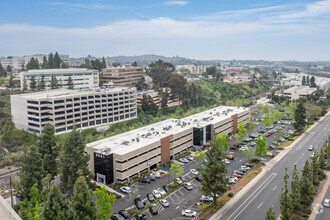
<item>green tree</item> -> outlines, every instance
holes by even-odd
[[[108,192],[105,187],[101,187],[100,190],[98,187],[94,193],[96,200],[97,215],[97,219],[104,219],[108,218],[112,216],[111,209],[114,204],[115,200],[116,200],[116,196]]]
[[[265,115],[264,114],[263,119],[261,123],[262,125],[267,126],[271,126],[273,124],[273,120],[271,116],[269,115]]]
[[[305,161],[304,167],[302,171],[302,176],[300,182],[300,189],[301,203],[306,207],[310,205],[313,199],[312,195],[314,190],[314,188],[312,184],[312,178],[311,165],[310,165],[308,160]]]
[[[23,91],[27,91],[28,87],[26,78],[24,76],[23,83]]]
[[[34,91],[36,89],[37,83],[35,80],[35,77],[33,76],[31,76],[30,87],[30,89]]]
[[[165,112],[167,108],[169,97],[169,89],[168,91],[167,87],[165,91],[160,90],[161,102],[161,108],[163,112]]]
[[[115,67],[121,66],[121,63],[119,62],[114,62],[113,61],[112,66]]]
[[[235,135],[235,142],[238,143],[242,142],[246,137],[247,131],[245,124],[243,121],[240,121],[237,126],[238,127],[238,131]]]
[[[55,64],[54,57],[52,53],[51,52],[48,56],[48,63],[47,68],[50,69],[54,69],[55,68]]]
[[[37,91],[41,91],[42,89],[42,85],[40,80],[38,80],[37,83]]]
[[[54,56],[54,68],[58,69],[62,67],[61,66],[62,61],[57,51]]]
[[[269,114],[271,111],[267,102],[265,105],[264,104],[262,109],[264,114]]]
[[[292,205],[293,209],[294,210],[299,212],[300,210],[301,197],[300,194],[301,190],[300,187],[300,183],[298,171],[296,165],[295,165],[293,170],[292,177],[291,186],[291,190],[290,197],[292,201]]]
[[[227,189],[227,184],[226,171],[227,173],[226,165],[223,160],[225,157],[227,149],[230,144],[228,141],[228,136],[225,134],[221,134],[217,136],[213,134],[210,143],[209,149],[206,154],[207,163],[204,169],[201,169],[202,179],[202,191],[207,195],[213,195],[213,205],[216,206],[217,204],[217,195],[223,194]]]
[[[45,90],[46,85],[45,78],[44,74],[42,74],[41,79],[40,83],[41,81],[41,90]]]
[[[47,69],[48,68],[48,64],[46,56],[43,56],[43,64],[42,65],[43,69]]]
[[[274,140],[277,142],[276,147],[277,147],[279,143],[279,140],[282,136],[283,138],[284,133],[284,129],[278,129],[276,132],[276,134]]]
[[[11,89],[15,88],[15,86],[14,77],[12,73],[10,74],[9,83],[9,88],[11,88]]]
[[[196,160],[201,162],[205,160],[206,159],[206,155],[205,151],[202,151],[196,150],[195,156]]]
[[[171,75],[168,81],[167,80],[167,85],[170,87],[172,95],[177,98],[180,104],[180,101],[183,101],[185,95],[186,89],[185,84],[186,86],[187,82],[184,76],[176,74],[171,74]]]
[[[72,89],[70,90],[74,89],[74,86],[73,81],[71,77],[72,76],[69,76],[68,83],[67,82],[68,89]]]
[[[56,142],[55,131],[54,126],[50,125],[51,124],[47,124],[43,127],[42,134],[39,139],[38,148],[40,155],[41,153],[41,157],[43,160],[43,167],[44,171],[48,174],[51,174],[52,178],[57,175],[58,170],[56,161],[59,154],[59,148]]]
[[[59,84],[57,78],[56,77],[52,75],[51,80],[51,89],[58,89],[59,88]]]
[[[286,108],[286,113],[288,114],[289,118],[293,119],[294,117],[295,110],[297,109],[297,105],[293,103],[290,103]]]
[[[320,164],[318,162],[318,158],[316,154],[315,153],[312,159],[312,165],[311,163],[312,169],[313,183],[314,185],[318,185],[320,183],[319,176]]]
[[[254,131],[255,127],[256,127],[255,122],[252,118],[249,118],[248,123],[246,127],[249,133],[249,134]]]
[[[90,156],[84,153],[85,144],[82,137],[80,132],[75,127],[69,134],[65,140],[62,149],[62,154],[60,158],[61,163],[61,170],[62,174],[61,179],[61,183],[63,191],[68,193],[68,195],[72,195],[73,190],[73,186],[75,182],[79,176],[77,171],[81,170],[83,174],[86,178],[88,182],[92,179],[92,174],[88,168],[88,163]]]
[[[7,76],[7,72],[6,71],[0,62],[0,76],[5,77]]]
[[[209,75],[213,75],[214,76],[215,75],[217,71],[216,66],[210,66],[212,67],[207,67],[206,69],[206,73]]]
[[[304,75],[302,79],[302,84],[303,86],[306,85],[306,77]]]
[[[258,139],[256,143],[256,148],[255,152],[256,156],[260,157],[264,157],[266,154],[268,150],[268,148],[266,142],[265,143],[266,137],[263,135],[259,136],[258,135]]]
[[[247,150],[246,148],[243,152],[243,153],[248,159],[249,162],[250,158],[252,158],[255,154],[249,147]]]
[[[44,203],[44,208],[42,213],[43,219],[61,220],[66,219],[71,219],[71,214],[69,210],[69,203],[66,197],[62,195],[62,194],[58,186],[57,187],[55,183],[52,183],[46,200]]]
[[[141,107],[144,113],[148,114],[149,113],[153,113],[153,114],[157,113],[158,109],[158,107],[154,102],[151,96],[149,95],[143,94],[143,96],[141,102]]]
[[[294,120],[293,127],[298,131],[299,131],[303,130],[306,125],[306,109],[302,102],[299,102],[295,111],[294,116]]]
[[[153,82],[156,87],[163,88],[170,78],[170,77],[173,73],[175,69],[174,65],[168,62],[165,62],[161,60],[155,61],[157,62],[152,63],[148,66],[147,73],[153,80]]]
[[[309,79],[309,75],[307,75],[306,81],[306,85],[310,85]]]
[[[14,139],[14,128],[15,128],[14,124],[12,120],[12,119],[11,115],[6,121],[3,128],[1,132],[1,137],[0,135],[1,141],[1,145],[9,145],[9,144],[13,143]],[[1,146],[3,147],[5,146]]]
[[[284,181],[285,185],[283,189],[282,187],[282,191],[280,197],[280,201],[281,219],[284,220],[290,220],[293,212],[292,207],[292,200],[290,196],[289,197],[288,182],[289,176],[286,168],[286,171],[284,177]]]
[[[135,61],[131,64],[133,67],[137,67],[138,65],[136,61]]]
[[[36,183],[39,189],[41,189],[42,184],[42,180],[44,176],[44,171],[43,169],[41,156],[37,149],[38,148],[34,145],[29,146],[31,147],[24,146],[23,149],[23,153],[19,161],[19,166],[20,164],[21,169],[19,173],[19,179],[20,179],[18,187],[18,195],[21,200],[25,200],[24,199],[29,197],[29,192],[31,187]]]
[[[320,165],[320,169],[323,170],[326,168],[326,164],[325,159],[326,155],[324,151],[324,148],[322,147],[320,152],[319,161],[318,161]]]
[[[184,172],[184,170],[180,163],[172,163],[169,170],[169,175],[173,178],[177,178],[182,176]]]
[[[41,219],[39,215],[40,209],[38,205],[41,203],[41,199],[37,184],[36,182],[30,189],[29,192],[29,198],[31,199],[25,198],[24,201],[19,204],[21,212],[22,212],[22,218],[28,220],[39,220]]]
[[[73,220],[90,220],[95,219],[96,215],[96,208],[94,203],[92,200],[91,191],[88,187],[87,183],[86,182],[86,178],[83,176],[79,176],[75,182],[74,185],[74,190],[72,200]]]
[[[270,206],[266,214],[265,220],[275,220],[276,219],[275,216],[275,212],[273,210],[273,206]]]
[[[310,87],[316,88],[317,86],[315,82],[315,78],[313,75],[310,80]]]
[[[106,68],[107,65],[106,64],[105,58],[103,57],[102,56],[102,61],[101,66],[102,68]]]
[[[28,70],[33,69],[39,69],[39,64],[38,59],[36,59],[33,57],[32,57],[29,62],[28,62],[26,66]]]

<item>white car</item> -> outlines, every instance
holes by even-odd
[[[186,182],[183,184],[185,189],[190,190],[194,189],[193,188],[193,185],[191,183],[187,182]]]
[[[323,203],[323,206],[329,208],[330,206],[330,199],[325,199]]]
[[[187,158],[186,159],[190,160],[191,161],[195,160],[193,159],[195,158],[189,155],[185,157]]]
[[[309,151],[313,151],[314,150],[314,146],[312,145],[310,145],[308,149]]]
[[[236,177],[231,177],[229,180],[230,185],[231,184],[235,184],[238,180],[238,178]]]
[[[121,191],[128,194],[132,192],[132,189],[130,187],[124,186],[120,188],[120,192]]]
[[[238,150],[242,151],[250,149],[249,147],[245,146],[242,147]]]
[[[169,203],[166,199],[162,199],[161,201],[160,199],[160,204],[164,207],[169,207]]]
[[[226,164],[230,164],[230,161],[227,159],[223,159],[223,162]]]
[[[162,175],[158,172],[157,172],[153,175],[157,178],[160,178],[161,176]]]
[[[161,197],[161,193],[157,190],[153,190],[152,193],[156,199],[160,198]]]
[[[195,169],[191,169],[190,172],[194,175],[199,175],[199,172]]]
[[[197,214],[196,211],[191,210],[187,209],[186,210],[182,210],[182,216],[191,217],[196,217]]]
[[[159,192],[162,196],[165,195],[166,195],[166,191],[162,188],[159,188],[158,190]]]

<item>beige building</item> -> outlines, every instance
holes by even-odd
[[[11,96],[11,111],[16,129],[22,129],[40,134],[43,127],[47,124],[54,125],[56,134],[66,133],[72,130],[74,125],[79,129],[84,129],[103,126],[135,118],[137,117],[136,92],[136,88],[120,87],[114,88],[86,90],[85,91],[61,89],[32,93],[28,93]]]
[[[200,75],[204,72],[206,72],[206,69],[210,66],[197,65],[199,66],[193,65],[178,65],[177,64],[176,69],[179,73],[183,73],[187,71],[185,70],[188,70],[192,73],[190,74],[196,75]]]
[[[237,131],[237,124],[241,121],[247,122],[250,115],[249,108],[220,106],[216,108],[181,119],[170,119],[144,127],[88,144],[85,146],[85,151],[90,154],[89,168],[95,175],[96,180],[107,184],[115,182],[124,182],[171,160],[182,153],[187,151],[195,145],[201,146],[211,139],[211,134],[214,129],[216,134],[223,133],[230,134]]]
[[[311,88],[308,86],[297,86],[284,90],[284,95],[290,97],[291,101],[293,101],[297,100],[301,97],[306,97],[307,95],[311,95],[315,93],[317,89],[315,88]]]
[[[126,86],[131,87],[135,86],[138,82],[142,80],[143,76],[142,75],[143,71],[142,67],[114,67],[112,68],[107,68],[103,69],[103,76],[102,80],[103,84],[106,84],[112,82],[114,85],[119,86]]]
[[[145,91],[139,91],[137,94],[137,102],[138,106],[141,106],[142,104],[143,95],[145,95],[150,96],[155,104],[160,108],[161,108],[161,97],[157,91],[152,90],[149,90]],[[172,107],[179,106],[179,102],[177,98],[176,99],[172,99],[171,97],[171,93],[169,91],[169,98],[168,100],[167,107]]]

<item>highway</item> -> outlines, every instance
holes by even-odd
[[[314,151],[320,152],[321,147],[327,138],[330,132],[330,115],[327,115],[324,119],[315,126],[308,132],[305,132],[301,138],[289,152],[279,161],[249,190],[233,205],[221,213],[220,219],[229,220],[248,220],[265,219],[266,212],[272,204],[277,218],[280,214],[280,210],[279,197],[284,184],[283,178],[285,173],[285,168],[288,168],[288,172],[291,179],[292,172],[294,165],[297,165],[298,170],[301,171],[306,160],[311,160],[311,151],[308,151],[308,148],[312,143],[316,149]]]

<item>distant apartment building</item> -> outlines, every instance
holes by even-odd
[[[188,70],[192,73],[190,74],[196,75],[200,75],[204,72],[206,72],[206,68],[207,70],[208,66],[201,65],[195,66],[197,65],[177,65],[176,68],[177,71],[181,73],[186,72],[186,70]]]
[[[98,141],[87,144],[84,151],[90,154],[89,168],[95,175],[96,180],[105,184],[117,183],[122,183],[160,166],[174,159],[178,156],[192,148],[194,145],[201,146],[210,141],[212,132],[216,134],[222,133],[231,134],[237,132],[237,126],[240,121],[246,123],[250,117],[250,112],[249,108],[237,107],[220,106],[182,119],[170,119],[127,132]]]
[[[162,99],[158,92],[154,90],[148,90],[146,91],[139,91],[137,94],[137,102],[138,106],[141,106],[142,104],[143,95],[145,95],[150,96],[155,104],[160,108],[161,108],[161,99]],[[168,94],[169,96],[167,104],[167,107],[172,107],[179,106],[180,103],[177,98],[173,99],[170,90],[169,90]],[[164,92],[166,91],[164,88]]]
[[[308,76],[310,80],[313,75],[310,75],[302,73],[284,73],[284,75],[285,77],[281,79],[281,85],[284,86],[301,86],[304,75],[306,80]],[[330,89],[330,78],[324,77],[314,76],[316,85],[318,89],[321,89],[326,92]]]
[[[114,67],[110,68],[104,68],[103,71],[103,75],[102,80],[103,84],[112,83],[116,86],[126,86],[131,87],[135,86],[138,82],[142,80],[143,76],[143,74],[142,76],[143,71],[142,67]]]
[[[293,101],[297,100],[301,97],[306,97],[307,95],[311,95],[315,93],[317,89],[318,88],[311,88],[308,86],[297,86],[284,90],[284,95],[290,97],[291,101]]]
[[[41,133],[43,126],[50,124],[54,126],[56,134],[66,133],[72,130],[74,125],[79,129],[84,129],[108,125],[114,123],[131,119],[136,118],[137,114],[136,95],[136,88],[120,87],[114,87],[116,88],[97,89],[81,91],[82,90],[74,90],[60,89],[40,92],[19,94],[11,96],[11,113],[13,117],[13,121],[16,128],[25,130],[31,132]]]
[[[56,77],[59,84],[66,88],[68,83],[69,77],[73,80],[74,88],[76,90],[81,90],[93,88],[99,86],[99,71],[95,70],[83,68],[78,68],[74,69],[48,69],[30,70],[21,72],[20,75],[21,89],[23,89],[24,78],[26,80],[29,90],[32,77],[34,76],[35,81],[39,82],[38,81],[42,79],[43,75],[46,83],[46,88],[50,88],[51,84],[51,80],[52,76]]]

